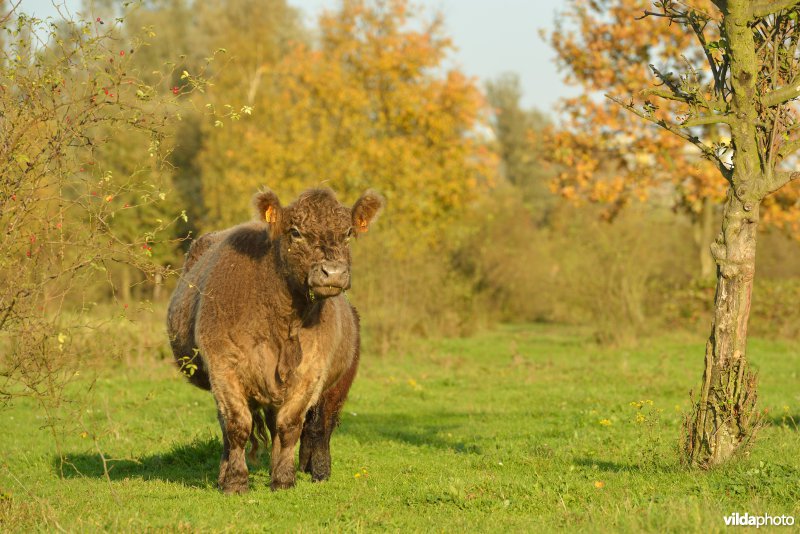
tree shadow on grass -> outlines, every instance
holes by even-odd
[[[625,463],[603,460],[595,458],[578,458],[572,461],[576,465],[588,468],[597,469],[604,472],[619,473],[668,473],[677,471],[680,468],[676,465],[668,462],[662,463],[646,463],[643,465],[635,463]]]
[[[482,454],[481,446],[463,439],[465,429],[469,429],[475,421],[482,421],[489,416],[485,414],[442,413],[430,414],[358,414],[357,416],[347,413],[342,416],[342,422],[337,432],[354,438],[360,442],[392,441],[396,443],[418,447],[426,447],[468,454]]]
[[[155,479],[171,482],[177,482],[193,487],[215,487],[222,445],[218,438],[198,438],[188,444],[175,444],[169,452],[147,455],[140,458],[120,459],[106,459],[109,478],[114,481],[136,478],[147,480]],[[82,477],[105,478],[105,472],[102,458],[97,453],[66,454],[63,470],[65,478],[78,478]],[[52,461],[57,473],[62,468],[61,457],[55,456]]]
[[[800,414],[789,415],[789,414],[765,418],[766,425],[792,431],[800,431]]]

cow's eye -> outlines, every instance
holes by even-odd
[[[302,238],[302,234],[300,232],[296,227],[292,227],[289,231],[290,236],[294,239],[300,239]]]
[[[345,235],[345,242],[349,242],[352,237],[353,237],[354,233],[354,231],[352,227],[350,228],[349,228]]]

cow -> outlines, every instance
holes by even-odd
[[[291,488],[295,483],[294,450],[300,440],[300,469],[311,474],[313,481],[323,481],[331,475],[330,438],[357,370],[360,349],[359,316],[344,294],[351,286],[350,240],[367,231],[385,204],[380,194],[368,189],[350,209],[339,202],[331,189],[308,189],[294,202],[283,208],[276,194],[264,189],[253,197],[256,220],[195,239],[187,254],[184,269],[169,303],[167,329],[176,362],[193,385],[211,391],[215,400],[224,443],[217,485],[226,493],[245,493],[249,487],[245,448],[249,439],[254,453],[268,428],[272,444],[270,465],[272,490]]]

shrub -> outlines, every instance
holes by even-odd
[[[158,207],[169,191],[169,174],[163,169],[167,124],[173,117],[175,95],[161,96],[153,84],[144,81],[130,59],[142,41],[120,37],[121,21],[62,21],[47,24],[14,11],[2,20],[0,32],[11,40],[0,50],[0,130],[3,141],[0,155],[7,164],[0,168],[0,336],[0,401],[5,402],[27,395],[54,407],[62,404],[64,387],[76,376],[83,355],[72,342],[81,332],[109,319],[86,313],[104,283],[114,293],[110,272],[119,265],[130,265],[152,277],[166,270],[151,259],[160,244],[160,233],[171,224],[170,216]],[[118,163],[127,153],[136,154],[123,174]]]

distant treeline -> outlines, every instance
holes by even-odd
[[[284,0],[150,0],[120,8],[115,2],[95,2],[83,20],[35,21],[0,1],[5,30],[2,34],[2,157],[10,163],[0,172],[0,221],[7,230],[2,241],[0,323],[5,332],[40,331],[23,350],[66,350],[69,328],[63,317],[109,302],[122,309],[141,301],[164,302],[192,237],[249,219],[249,198],[261,185],[273,188],[286,203],[306,187],[331,186],[346,203],[371,186],[387,198],[386,214],[369,239],[355,244],[354,303],[363,308],[368,341],[383,349],[410,335],[464,334],[497,321],[553,321],[592,325],[602,341],[619,342],[667,327],[707,327],[711,268],[707,251],[715,225],[717,189],[703,187],[705,171],[696,155],[682,153],[674,166],[664,165],[664,151],[647,158],[647,147],[677,147],[608,132],[631,126],[616,119],[588,124],[586,117],[600,117],[594,99],[576,98],[559,124],[540,110],[522,108],[520,83],[512,73],[482,85],[447,61],[454,45],[443,31],[444,20],[417,9],[404,0],[343,2],[308,27],[297,10]],[[777,225],[761,244],[762,273],[754,300],[753,331],[797,336],[795,302],[800,290],[800,262],[796,243],[784,237]],[[584,73],[574,35],[549,36],[565,68]],[[587,94],[598,80],[581,82]],[[668,187],[656,182],[671,172]]]

